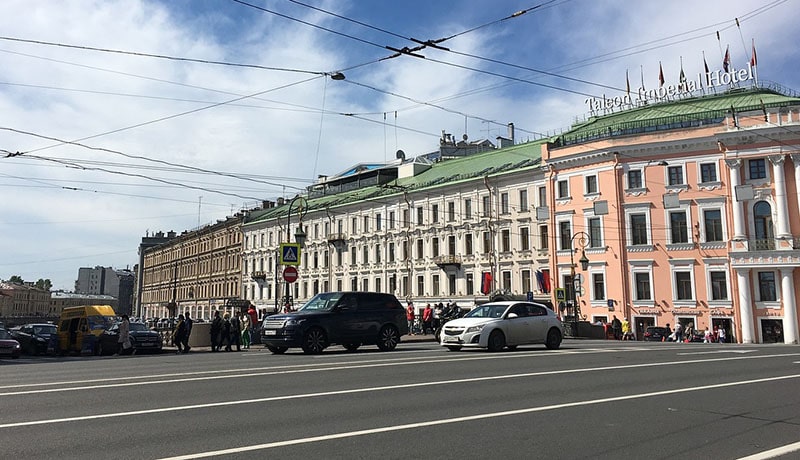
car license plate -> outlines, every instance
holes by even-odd
[[[266,335],[277,335],[277,331],[275,330],[270,330],[268,329],[264,331],[265,336]]]
[[[454,336],[444,336],[443,338],[443,342],[459,342],[460,340],[458,337]]]

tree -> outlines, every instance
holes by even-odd
[[[8,282],[16,284],[24,284],[24,280],[18,275],[14,275],[9,278]]]
[[[42,290],[49,291],[52,287],[52,285],[51,280],[47,279],[40,279],[35,283],[35,287]]]

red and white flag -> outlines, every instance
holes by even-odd
[[[750,64],[753,68],[757,66],[757,58],[756,51],[754,43],[754,39],[753,38],[752,45],[752,53],[751,57]]]

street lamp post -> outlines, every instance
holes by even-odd
[[[302,247],[306,240],[307,235],[303,229],[302,220],[307,211],[307,200],[299,194],[290,201],[287,215],[286,238],[286,242],[290,244],[290,227],[292,211],[296,201],[300,201],[297,210],[299,221],[298,226],[295,232],[295,242]],[[290,294],[290,283],[284,280],[285,286],[285,303],[293,304]],[[300,255],[298,252],[298,262],[299,264]]]
[[[588,268],[589,260],[586,255],[585,248],[589,245],[590,237],[586,232],[581,231],[573,234],[571,238],[570,255],[571,278],[572,288],[569,290],[572,292],[571,299],[573,306],[573,336],[578,336],[578,325],[580,317],[580,308],[578,298],[581,287],[581,280],[576,279],[576,266],[574,258],[574,254],[578,248],[581,252],[581,256],[579,260],[581,270],[585,272]]]

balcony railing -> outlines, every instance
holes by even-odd
[[[251,276],[253,280],[265,280],[266,278],[266,273],[263,271],[254,271]]]
[[[334,244],[343,244],[345,243],[347,239],[347,235],[344,233],[332,233],[328,235],[327,239],[329,243]]]
[[[792,238],[781,239],[777,238],[759,239],[735,240],[731,242],[731,250],[734,252],[751,252],[774,251],[800,250],[800,237],[790,237]]]
[[[462,259],[461,256],[455,255],[441,255],[434,258],[434,263],[439,266],[443,268],[449,266],[460,267],[462,263]]]

